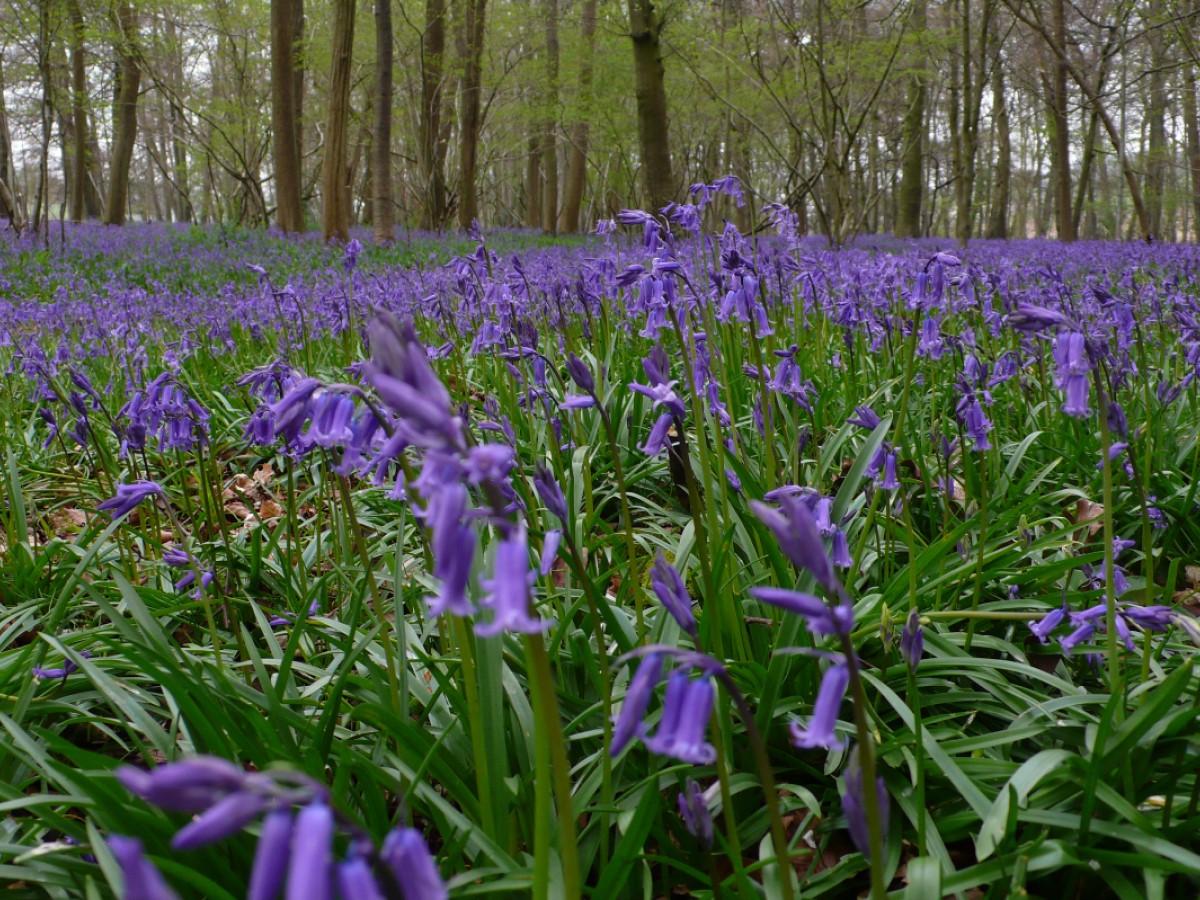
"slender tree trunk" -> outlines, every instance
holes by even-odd
[[[629,0],[628,4],[633,51],[638,132],[644,185],[650,207],[655,211],[673,201],[675,190],[669,139],[668,108],[665,86],[665,75],[660,42],[663,19],[651,0]]]
[[[1167,71],[1166,46],[1163,28],[1164,11],[1160,1],[1150,2],[1146,23],[1150,52],[1150,66],[1146,112],[1148,120],[1148,158],[1146,164],[1146,204],[1151,226],[1151,234],[1155,237],[1162,236],[1163,220],[1163,206],[1167,159],[1165,119],[1167,103],[1166,80]]]
[[[479,133],[481,128],[482,61],[485,30],[486,0],[463,0],[465,10],[460,48],[462,58],[463,74],[460,84],[460,150],[459,154],[460,194],[458,216],[460,227],[466,231],[479,216],[476,177]]]
[[[1200,117],[1197,110],[1197,93],[1196,62],[1185,63],[1182,72],[1183,76],[1182,109],[1186,133],[1187,152],[1193,212],[1193,238],[1200,241]],[[1192,3],[1193,16],[1200,13],[1200,4]]]
[[[446,190],[444,169],[445,141],[442,135],[442,105],[443,59],[445,48],[445,25],[446,9],[445,0],[427,0],[425,26],[421,41],[421,104],[418,143],[418,159],[423,179],[423,194],[420,217],[421,228],[432,230],[441,228],[445,221]]]
[[[1008,239],[1008,215],[1012,162],[1012,150],[1007,98],[1002,66],[1001,42],[998,36],[993,38],[992,73],[992,105],[993,127],[996,159],[994,172],[990,214],[986,232],[987,238]]]
[[[526,158],[525,187],[525,224],[530,228],[538,228],[541,224],[541,147],[538,135],[533,133],[529,137]]]
[[[390,245],[394,238],[395,215],[392,184],[391,149],[393,85],[393,33],[391,9],[391,0],[375,0],[376,48],[376,86],[374,131],[372,137],[372,160],[371,164],[373,220],[374,237],[377,244]]]
[[[1053,175],[1055,187],[1056,227],[1059,240],[1069,243],[1075,239],[1072,204],[1067,78],[1068,74],[1065,59],[1057,53],[1052,68],[1052,79],[1049,86],[1049,98],[1051,118]],[[1066,48],[1065,0],[1052,0],[1051,6],[1054,38],[1058,47]]]
[[[186,114],[178,99],[185,86],[181,44],[174,20],[168,16],[166,26],[166,32],[169,46],[172,94],[168,99],[167,113],[173,170],[174,187],[177,195],[179,221],[191,222],[194,214],[191,199],[191,179],[186,138],[187,126]]]
[[[580,31],[582,44],[579,80],[579,116],[571,131],[569,158],[565,182],[562,214],[559,225],[561,231],[572,233],[580,231],[580,213],[586,178],[587,158],[594,72],[594,56],[596,21],[596,0],[584,0],[581,10],[581,22]]]
[[[126,221],[131,162],[137,135],[137,107],[141,72],[138,60],[137,41],[138,24],[135,12],[129,0],[117,0],[118,43],[117,51],[119,83],[116,98],[114,135],[110,166],[110,181],[104,220],[105,224],[120,225]]]
[[[545,31],[546,75],[545,97],[546,119],[543,125],[541,147],[541,167],[544,177],[544,188],[542,198],[542,230],[551,234],[558,232],[559,194],[557,148],[557,125],[559,62],[559,49],[558,28],[559,6],[558,0],[544,0]]]
[[[286,233],[296,233],[303,230],[303,213],[301,199],[301,164],[297,122],[295,22],[296,6],[294,0],[271,0],[272,122],[273,165],[275,177],[276,223],[280,230]]]
[[[917,66],[910,79],[906,111],[902,126],[901,173],[895,232],[898,237],[918,237],[921,233],[924,184],[924,151],[926,83],[923,62],[919,60]],[[922,41],[927,22],[926,0],[914,0],[910,27],[917,40]]]
[[[350,107],[350,85],[355,17],[355,0],[334,0],[334,26],[328,100],[328,110],[322,173],[322,234],[325,241],[348,241],[351,215],[351,192],[348,180],[348,127]]]

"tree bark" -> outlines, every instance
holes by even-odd
[[[629,0],[628,4],[633,52],[638,133],[644,186],[650,208],[656,211],[674,200],[675,188],[670,151],[668,109],[665,87],[665,71],[662,59],[660,40],[663,19],[651,0]]]
[[[926,77],[919,60],[918,67],[911,77],[906,110],[902,126],[901,173],[895,232],[899,238],[917,237],[921,234],[924,181],[924,161],[923,157],[925,126]],[[911,29],[919,40],[926,28],[927,22],[926,0],[913,0]]]
[[[1162,236],[1163,218],[1163,205],[1167,160],[1165,119],[1167,103],[1166,80],[1166,48],[1163,30],[1163,5],[1157,1],[1150,4],[1146,23],[1150,54],[1150,66],[1146,112],[1148,123],[1148,158],[1146,162],[1146,204],[1151,226],[1151,234],[1155,237]]]
[[[296,5],[294,0],[271,0],[272,128],[273,167],[275,176],[276,224],[284,233],[296,233],[302,231],[304,226],[301,196],[301,167],[297,120],[295,21]]]
[[[1182,111],[1185,125],[1188,163],[1193,211],[1193,233],[1196,240],[1200,240],[1200,118],[1197,111],[1197,92],[1196,63],[1192,61],[1184,64],[1183,72]],[[1192,3],[1193,14],[1200,12],[1200,4]]]
[[[485,30],[486,0],[464,0],[465,11],[460,49],[462,59],[463,75],[460,84],[460,150],[459,157],[460,193],[458,213],[459,224],[462,229],[467,230],[479,216],[476,178],[478,143],[481,121],[482,58]]]
[[[89,138],[90,129],[87,113],[87,95],[86,62],[84,52],[84,21],[78,0],[68,0],[67,8],[70,20],[69,37],[70,47],[73,155],[72,183],[70,189],[70,217],[72,221],[81,221],[86,218],[99,218],[101,211],[98,194],[91,180],[91,174],[95,161],[92,154]]]
[[[136,14],[129,0],[118,0],[117,9],[118,41],[117,52],[119,81],[115,106],[114,136],[110,166],[110,182],[104,219],[105,224],[120,225],[125,223],[130,175],[130,167],[137,134],[137,108],[141,71],[138,59]]]
[[[377,244],[390,245],[394,239],[395,214],[392,183],[391,149],[393,85],[393,33],[391,9],[391,0],[375,0],[376,48],[376,86],[374,127],[371,146],[372,205],[374,238]]]
[[[990,209],[986,237],[994,239],[1008,239],[1008,217],[1012,164],[1012,150],[1007,98],[1002,66],[1001,41],[997,35],[992,42],[992,102],[993,130],[996,158]]]
[[[440,229],[444,223],[446,215],[445,155],[446,143],[442,133],[442,94],[446,7],[445,0],[427,0],[425,26],[421,41],[421,85],[422,91],[418,143],[418,159],[423,181],[423,195],[420,218],[421,227],[427,230]]]
[[[1051,145],[1055,189],[1056,227],[1059,240],[1066,242],[1075,241],[1075,234],[1072,213],[1072,202],[1067,82],[1067,68],[1064,56],[1056,53],[1053,63],[1051,80],[1049,84],[1049,105],[1052,140]],[[1057,47],[1066,48],[1065,0],[1052,0],[1052,18],[1054,39]]]
[[[582,5],[580,32],[582,44],[579,79],[579,115],[571,132],[569,157],[564,188],[563,209],[559,227],[562,232],[574,233],[580,231],[580,214],[585,183],[594,73],[594,56],[596,21],[596,0],[584,0]]]
[[[540,228],[542,207],[541,200],[541,147],[538,135],[534,132],[529,136],[526,158],[525,187],[525,224],[532,229]]]
[[[333,240],[348,242],[351,213],[350,205],[351,199],[347,152],[351,69],[355,19],[355,0],[334,0],[334,26],[328,100],[328,109],[322,172],[322,235],[326,242]]]
[[[546,119],[543,125],[540,152],[544,187],[541,198],[542,212],[541,223],[543,231],[552,234],[557,233],[559,192],[556,131],[557,127],[559,56],[558,22],[559,12],[558,0],[544,0],[546,71]]]

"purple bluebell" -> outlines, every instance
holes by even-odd
[[[656,595],[667,611],[685,632],[695,640],[697,634],[697,625],[695,616],[692,610],[692,602],[682,578],[674,566],[667,562],[660,550],[650,572],[651,582]]]
[[[1060,312],[1020,301],[1016,308],[1008,317],[1008,323],[1015,329],[1026,332],[1033,332],[1070,324],[1070,319]]]
[[[568,522],[568,513],[566,500],[562,489],[550,468],[543,463],[539,462],[535,470],[534,485],[536,492],[549,511],[565,524]]]
[[[523,633],[539,633],[550,627],[550,622],[537,618],[532,608],[534,596],[532,587],[537,574],[530,570],[526,534],[523,526],[512,530],[511,534],[500,542],[495,555],[494,570],[491,578],[483,581],[483,586],[487,592],[482,601],[484,607],[492,611],[491,622],[477,624],[474,631],[481,636],[491,636],[505,631]]]
[[[846,816],[848,831],[856,847],[865,857],[870,858],[869,833],[867,822],[863,772],[858,762],[857,748],[852,753],[852,758],[844,773],[844,791],[842,795],[843,810]],[[886,836],[889,807],[888,794],[882,777],[878,777],[876,784],[876,796],[881,836]]]
[[[1062,606],[1053,610],[1038,620],[1034,620],[1027,623],[1031,631],[1041,644],[1045,645],[1049,643],[1050,634],[1061,624],[1069,613],[1065,600]]]
[[[782,552],[796,567],[809,571],[820,585],[831,591],[836,589],[838,583],[834,571],[832,562],[826,550],[812,513],[807,505],[796,499],[783,497],[778,510],[757,501],[750,501],[751,510],[772,532]]]
[[[567,356],[566,367],[567,373],[576,386],[586,394],[590,396],[595,394],[595,383],[591,371],[583,361],[572,352]]]
[[[872,432],[881,422],[880,417],[869,406],[863,405],[855,407],[855,415],[847,420],[849,424],[852,424]]]
[[[412,828],[399,827],[388,833],[383,843],[380,854],[381,859],[391,872],[405,900],[446,900],[448,893],[435,861],[421,832]]]
[[[267,797],[260,793],[249,791],[235,791],[220,799],[176,833],[170,846],[177,850],[191,850],[221,840],[239,831],[258,816],[267,807]]]
[[[117,492],[115,496],[97,505],[97,511],[109,512],[114,520],[130,513],[147,498],[163,495],[163,488],[157,483],[152,481],[145,480],[132,483],[117,485]]]
[[[131,792],[152,804],[166,809],[185,812],[194,812],[207,809],[225,795],[243,789],[247,774],[242,768],[227,760],[211,756],[198,756],[162,765],[150,771],[124,765],[116,771],[116,777]]]
[[[566,394],[563,401],[559,406],[560,409],[569,411],[593,408],[598,404],[594,397],[585,395]]]
[[[553,529],[545,533],[543,543],[538,573],[543,576],[549,575],[555,562],[563,534],[560,529]]]
[[[787,589],[765,586],[751,587],[749,592],[754,598],[789,612],[805,617],[808,629],[815,635],[836,635],[844,637],[851,633],[854,623],[853,608],[842,599],[832,607],[820,598],[812,594]]]
[[[142,844],[138,839],[114,834],[108,838],[107,844],[120,869],[124,881],[123,900],[178,900],[178,894],[172,890],[154,865],[144,854]]]
[[[674,423],[674,417],[671,413],[665,412],[657,419],[646,440],[639,448],[645,454],[652,457],[660,455],[670,447],[671,439],[671,429]]]
[[[35,679],[42,680],[65,679],[79,668],[78,664],[68,657],[64,657],[63,667],[49,668],[35,666],[31,668],[31,674]],[[79,655],[85,658],[91,658],[93,654],[89,651],[84,651]]]
[[[291,807],[282,806],[267,814],[263,820],[247,890],[247,900],[275,900],[284,884],[290,858],[290,849],[295,821]]]
[[[900,654],[911,672],[916,672],[924,652],[924,635],[918,611],[914,608],[910,610],[902,634],[900,644]]]
[[[354,855],[339,863],[337,867],[337,881],[338,893],[343,900],[385,900],[385,895],[376,880],[369,861],[361,855]]]
[[[333,893],[332,877],[333,873],[333,842],[335,823],[333,810],[326,804],[318,800],[307,804],[296,817],[291,855],[287,875],[286,900],[330,900]]]
[[[695,679],[684,669],[678,669],[669,676],[659,725],[655,733],[642,737],[647,749],[656,754],[666,756],[695,765],[710,765],[716,758],[715,748],[705,740],[705,736],[713,704],[714,691],[711,679],[706,673]]]
[[[841,704],[849,683],[849,666],[842,662],[829,667],[823,675],[811,716],[805,727],[794,721],[788,728],[793,745],[800,749],[813,749],[817,748],[836,749],[842,746],[836,735],[836,727]]]
[[[620,713],[616,718],[610,744],[610,755],[616,757],[636,737],[643,733],[643,719],[662,672],[662,655],[657,653],[650,653],[642,659],[628,687]]]
[[[693,835],[705,850],[711,849],[713,845],[714,831],[712,816],[703,790],[695,780],[690,777],[686,780],[684,790],[678,795],[677,802],[679,813],[689,833]]]

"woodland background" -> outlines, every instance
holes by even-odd
[[[717,0],[653,4],[642,0],[323,0],[160,2],[149,0],[4,0],[0,6],[0,213],[17,229],[47,230],[57,220],[153,220],[277,227],[288,233],[319,227],[325,238],[347,239],[352,224],[373,224],[376,240],[389,241],[403,228],[530,227],[553,233],[586,230],[623,208],[688,201],[690,185],[733,173],[746,189],[744,207],[724,199],[721,211],[743,230],[756,229],[764,202],[792,205],[802,231],[825,234],[837,245],[859,233],[1009,237],[1195,240],[1200,219],[1200,147],[1196,83],[1200,52],[1200,0]]]

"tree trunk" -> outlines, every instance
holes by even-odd
[[[907,106],[902,127],[901,174],[895,230],[897,237],[917,237],[921,235],[924,180],[924,164],[923,155],[925,123],[926,80],[921,61],[910,80]],[[917,0],[913,3],[911,29],[920,40],[926,28],[926,0]]]
[[[137,134],[137,107],[141,72],[138,60],[136,14],[129,0],[118,0],[117,9],[118,39],[117,53],[119,82],[116,96],[114,134],[110,168],[110,182],[104,220],[105,224],[122,225],[126,219],[131,161]]]
[[[1163,28],[1163,10],[1161,2],[1151,2],[1146,20],[1150,52],[1150,65],[1146,111],[1148,122],[1148,158],[1146,162],[1146,204],[1151,226],[1151,233],[1155,238],[1162,235],[1163,204],[1167,159],[1165,119],[1167,103],[1166,80],[1167,68],[1166,49]]]
[[[478,144],[481,121],[482,59],[485,30],[486,0],[464,0],[465,13],[460,48],[463,70],[460,86],[460,151],[459,155],[460,193],[458,216],[460,227],[466,231],[479,216],[476,177]]]
[[[582,42],[579,79],[579,116],[571,131],[569,158],[564,189],[563,209],[559,227],[562,232],[574,233],[580,231],[580,214],[585,183],[594,72],[594,56],[596,21],[596,0],[583,0],[580,31]]]
[[[394,239],[395,214],[392,185],[391,147],[393,84],[393,34],[391,8],[391,0],[375,0],[376,48],[376,79],[375,116],[371,150],[372,204],[374,237],[377,244],[390,245]]]
[[[295,23],[296,5],[294,0],[271,0],[272,128],[273,167],[275,176],[276,224],[284,233],[299,233],[304,227],[301,197],[301,167],[297,120]]]
[[[990,214],[985,237],[996,239],[1008,239],[1008,216],[1012,163],[1012,151],[1007,99],[1002,67],[1001,40],[998,35],[993,40],[992,75],[992,103],[993,129],[996,158],[993,180]]]
[[[525,188],[525,224],[530,228],[537,229],[541,224],[541,150],[539,138],[536,133],[532,133],[529,138],[526,159]]]
[[[1183,72],[1182,109],[1186,133],[1187,153],[1193,211],[1193,235],[1196,240],[1200,240],[1200,118],[1197,111],[1197,92],[1196,63],[1192,61],[1184,64]],[[1193,12],[1200,12],[1197,4],[1193,3]]]
[[[445,220],[446,192],[444,168],[446,144],[442,134],[442,89],[446,7],[445,0],[427,0],[425,27],[421,40],[421,66],[422,100],[419,125],[418,159],[422,175],[424,193],[421,206],[420,225],[427,230],[440,229]]]
[[[556,131],[557,124],[559,57],[558,23],[559,9],[558,0],[544,0],[546,69],[546,92],[545,103],[547,116],[543,125],[541,145],[541,168],[543,173],[542,212],[541,222],[543,231],[552,234],[557,232],[559,192]]]
[[[1050,120],[1052,139],[1051,148],[1055,189],[1056,227],[1059,240],[1069,243],[1075,239],[1072,205],[1067,79],[1068,74],[1065,60],[1062,55],[1056,54],[1052,70],[1052,79],[1049,86]],[[1066,48],[1065,0],[1052,0],[1053,33],[1058,47]]]
[[[89,176],[93,163],[89,140],[89,124],[87,114],[87,90],[86,67],[84,52],[84,21],[78,0],[68,0],[72,108],[73,126],[73,165],[69,207],[71,221],[81,221],[85,218],[98,218],[100,214],[99,198]]]
[[[660,40],[663,19],[651,0],[629,0],[628,4],[633,51],[638,134],[644,185],[650,208],[655,211],[673,201],[675,189],[670,152],[667,98],[665,90],[665,71],[662,59]]]
[[[334,0],[334,26],[328,100],[328,109],[322,172],[322,235],[326,242],[333,240],[348,242],[351,213],[350,205],[351,197],[347,152],[351,69],[355,18],[355,0]]]

